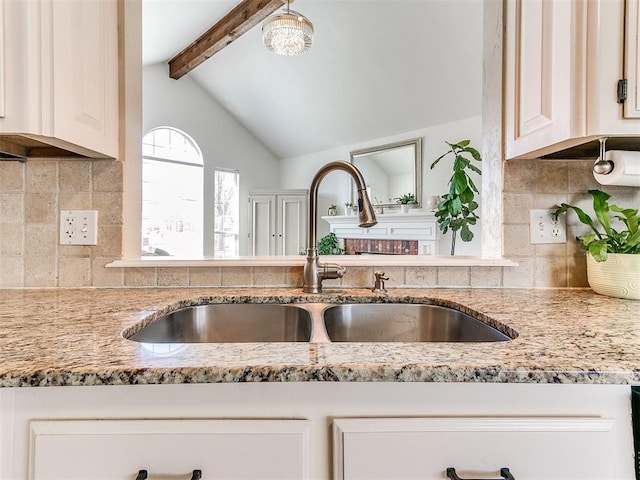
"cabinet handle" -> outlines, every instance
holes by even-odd
[[[145,480],[148,478],[148,474],[147,470],[139,470],[139,471],[136,477],[136,480]],[[202,471],[198,469],[194,469],[192,473],[191,480],[200,480],[202,477]]]
[[[515,480],[515,477],[510,473],[509,468],[504,467],[500,469],[501,479],[496,480]],[[473,480],[471,479],[463,479],[456,474],[455,468],[447,468],[446,471],[447,477],[451,480]]]

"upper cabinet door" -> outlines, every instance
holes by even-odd
[[[627,80],[627,99],[624,105],[624,118],[640,118],[640,0],[626,0],[625,24],[625,76]]]
[[[53,39],[51,51],[51,59],[53,66],[53,100],[47,104],[52,108],[51,117],[53,121],[53,136],[113,157],[117,157],[118,141],[118,53],[117,2],[112,0],[88,1],[51,1]]]
[[[566,140],[571,135],[571,92],[572,6],[569,0],[514,0],[505,2],[506,15],[505,62],[505,94],[506,158],[513,158],[545,146]]]
[[[4,100],[0,99],[0,142],[3,152],[7,149],[19,156],[84,156],[92,158],[118,157],[119,104],[117,0],[33,0],[29,1],[5,1],[0,4],[2,8],[0,36],[4,44],[0,56],[0,86]]]
[[[582,144],[600,137],[640,136],[639,61],[639,0],[605,0],[573,1],[569,0],[506,0],[506,7],[504,113],[506,158],[534,158]],[[617,99],[617,83],[625,74],[628,81],[628,97],[623,107]]]

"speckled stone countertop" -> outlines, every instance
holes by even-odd
[[[640,384],[640,302],[600,296],[589,290],[408,289],[390,290],[388,296],[382,297],[360,289],[328,289],[321,295],[307,295],[296,289],[198,289],[176,288],[172,289],[98,289],[0,290],[0,387],[179,383],[315,381],[604,383],[615,384]],[[153,353],[140,344],[122,338],[122,332],[136,330],[159,314],[182,305],[212,303],[394,302],[433,303],[460,309],[507,332],[514,331],[519,335],[511,341],[491,343],[286,343],[190,344],[170,354]]]

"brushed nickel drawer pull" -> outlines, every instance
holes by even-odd
[[[510,473],[509,468],[504,467],[500,469],[501,479],[496,480],[515,480],[515,477]],[[474,480],[472,479],[463,479],[456,474],[455,468],[446,468],[447,477],[451,480]]]
[[[148,478],[148,471],[146,470],[139,470],[135,480],[147,480]],[[201,480],[202,478],[202,471],[198,469],[196,469],[192,471],[192,473],[191,480]]]

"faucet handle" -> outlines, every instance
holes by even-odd
[[[389,278],[384,276],[386,272],[379,271],[375,271],[374,273],[375,279],[374,286],[372,290],[372,292],[377,293],[386,293],[387,291],[385,288],[384,282],[385,280],[389,280]]]
[[[380,271],[375,271],[374,274],[376,282],[377,281],[383,280],[381,281],[388,280],[390,279],[388,277],[384,277],[385,273],[386,272]]]

